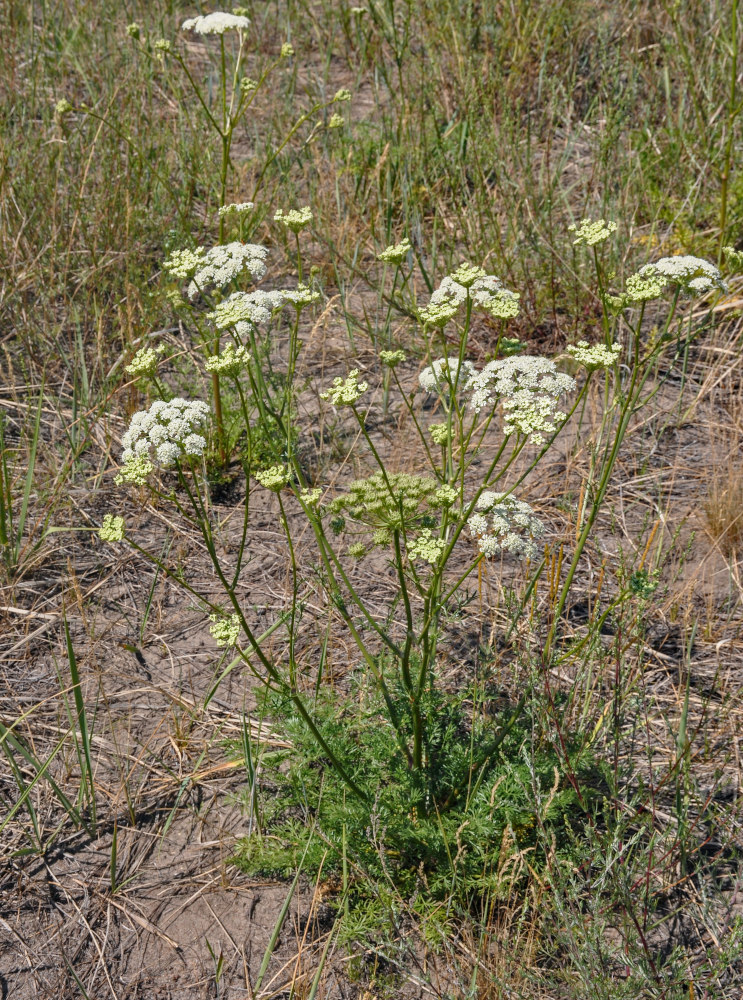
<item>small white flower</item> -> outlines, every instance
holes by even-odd
[[[233,344],[228,344],[220,354],[207,359],[205,366],[207,370],[234,377],[248,366],[250,359],[250,354],[245,346],[240,345],[236,349]]]
[[[743,270],[743,252],[736,249],[732,246],[726,246],[722,248],[728,267],[731,271],[736,272]]]
[[[236,613],[229,616],[223,616],[216,614],[211,614],[210,619],[211,624],[209,628],[210,632],[214,638],[218,647],[231,647],[237,642],[241,628],[240,618]]]
[[[310,207],[307,206],[297,210],[294,209],[286,212],[278,208],[274,216],[274,220],[281,223],[288,229],[296,234],[309,225],[314,217]]]
[[[301,491],[299,495],[300,500],[307,506],[312,507],[317,505],[323,493],[323,489],[320,487],[312,487]]]
[[[589,218],[584,218],[578,226],[574,224],[569,226],[568,230],[576,235],[573,241],[573,245],[585,245],[591,247],[608,239],[617,229],[617,224],[614,222],[606,222],[603,218],[594,222]]]
[[[399,265],[404,261],[413,248],[410,242],[407,238],[397,244],[388,246],[387,248],[377,255],[377,259],[384,262]]]
[[[226,299],[218,304],[214,310],[208,314],[208,318],[213,320],[218,330],[223,330],[234,326],[238,333],[244,336],[248,331],[245,325],[249,323],[255,325],[269,322],[273,312],[284,304],[287,295],[280,291],[272,291],[266,292],[260,289],[252,292],[234,292]]]
[[[120,516],[115,516],[109,513],[104,516],[103,522],[98,530],[98,534],[101,540],[109,542],[117,542],[123,540],[125,533],[125,525],[124,518]]]
[[[715,287],[725,292],[728,288],[723,281],[717,267],[704,259],[689,255],[677,255],[662,258],[641,268],[637,274],[642,278],[658,278],[679,285],[686,290],[698,293],[703,293]]]
[[[431,529],[423,529],[419,535],[407,545],[407,552],[410,559],[421,559],[433,565],[439,561],[445,547],[445,543],[444,539],[433,536]]]
[[[432,294],[428,308],[421,313],[421,318],[429,325],[442,325],[453,317],[466,300],[469,292],[473,306],[484,310],[496,318],[507,319],[515,317],[519,311],[519,295],[505,288],[499,278],[487,274],[480,268],[475,265],[463,264],[450,275],[442,279],[440,286]]]
[[[114,482],[118,485],[125,483],[129,483],[140,486],[144,486],[147,482],[149,476],[152,472],[154,467],[149,459],[146,455],[134,455],[133,452],[130,456],[124,459],[124,464],[120,471],[115,477]]]
[[[581,340],[577,344],[568,346],[566,350],[571,355],[590,372],[598,370],[611,368],[621,355],[622,348],[620,344],[614,344],[609,347],[601,344],[591,345],[585,340]]]
[[[231,203],[219,207],[218,214],[220,218],[229,217],[233,215],[238,215],[238,216],[246,214],[254,208],[254,202],[244,202],[242,203]]]
[[[194,249],[187,248],[173,251],[163,265],[164,269],[175,277],[182,279],[190,278],[197,269],[205,263],[206,257],[206,250],[202,246]]]
[[[163,467],[170,467],[182,456],[199,457],[206,449],[206,438],[194,432],[204,425],[209,411],[206,404],[198,399],[190,401],[177,397],[167,402],[160,400],[155,401],[148,410],[135,413],[131,419],[129,428],[122,437],[122,460],[127,466],[121,473],[122,481],[138,481],[145,478],[152,469],[150,457],[154,447],[156,461]],[[140,473],[145,461],[149,467],[146,473]]]
[[[130,362],[125,368],[126,372],[135,376],[151,376],[156,373],[158,361],[158,355],[162,353],[165,349],[165,345],[160,345],[156,348],[148,347],[143,347],[138,350]]]
[[[289,480],[289,473],[287,469],[279,465],[275,465],[264,470],[255,472],[255,479],[265,488],[272,491],[277,492],[282,490]]]
[[[300,309],[317,301],[320,297],[320,292],[311,288],[307,284],[299,283],[295,290],[282,290],[281,294],[286,302],[290,302]]]
[[[466,359],[463,363],[460,371],[456,358],[439,358],[421,372],[419,376],[419,382],[422,388],[429,392],[435,392],[442,396],[449,395],[456,386],[457,391],[464,391],[468,386],[471,380],[476,374],[476,370],[473,364]]]
[[[353,405],[368,388],[368,383],[358,381],[359,369],[352,369],[346,378],[336,377],[331,388],[320,394],[321,399],[330,401],[334,406]]]
[[[380,359],[385,366],[392,368],[406,360],[406,355],[404,351],[400,350],[393,351],[389,350],[382,350],[379,355]]]
[[[544,526],[535,514],[530,505],[507,494],[484,491],[476,502],[475,511],[469,518],[467,523],[473,537],[477,539],[480,552],[487,558],[491,558],[500,552],[507,552],[521,558],[534,558],[538,553],[537,541],[544,536]]]
[[[432,506],[437,506],[450,507],[456,502],[458,495],[457,491],[450,485],[444,485],[435,492],[433,497]]]
[[[191,30],[200,35],[221,34],[228,30],[243,30],[249,28],[250,22],[247,17],[224,12],[214,12],[207,15],[201,15],[185,20],[182,25],[182,30]]]
[[[223,288],[236,278],[246,269],[254,280],[260,280],[266,273],[265,259],[268,254],[268,249],[260,245],[237,242],[218,245],[204,252],[203,262],[197,266],[188,289],[189,298],[194,299],[200,291],[205,291],[211,284],[219,288]]]

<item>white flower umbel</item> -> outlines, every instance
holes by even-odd
[[[217,305],[215,309],[207,315],[213,321],[219,331],[234,327],[239,335],[248,334],[247,323],[255,325],[269,322],[274,311],[282,307],[286,298],[283,292],[258,290],[251,292],[234,292],[225,300]]]
[[[445,540],[433,535],[430,529],[424,528],[416,538],[407,545],[407,552],[410,559],[418,559],[423,560],[432,565],[436,564],[439,560],[445,548]]]
[[[254,202],[244,202],[242,203],[231,203],[219,207],[218,214],[219,218],[229,217],[233,215],[240,216],[249,213],[254,207]]]
[[[127,465],[136,458],[150,459],[153,453],[157,464],[166,468],[174,465],[179,459],[201,457],[206,447],[206,438],[195,432],[205,424],[209,411],[206,404],[199,400],[188,400],[177,397],[167,402],[161,400],[155,401],[147,411],[139,411],[133,415],[129,428],[122,438],[123,447],[122,462]]]
[[[320,292],[303,283],[299,283],[295,290],[282,290],[281,293],[286,302],[292,303],[296,308],[300,309],[320,299]]]
[[[388,367],[393,368],[406,360],[406,355],[404,351],[400,350],[382,350],[379,356],[383,364]]]
[[[477,412],[495,395],[501,399],[504,410],[504,425],[507,432],[517,431],[527,436],[535,444],[543,443],[545,434],[554,432],[556,428],[555,421],[563,419],[565,415],[556,409],[557,401],[561,395],[574,389],[575,381],[571,376],[558,371],[553,360],[539,356],[512,356],[490,362],[471,382],[471,406]]]
[[[307,206],[297,210],[291,210],[285,213],[282,209],[277,210],[274,216],[274,220],[281,223],[288,229],[296,234],[309,225],[314,217],[310,207]]]
[[[236,242],[214,246],[208,250],[202,247],[191,249],[173,251],[163,265],[164,269],[175,277],[182,279],[193,278],[187,291],[191,300],[201,291],[205,291],[212,285],[222,289],[244,271],[248,271],[254,280],[258,280],[266,274],[265,258],[268,254],[268,249],[260,245]]]
[[[358,381],[359,369],[352,369],[345,380],[339,376],[335,378],[331,387],[319,396],[323,399],[329,401],[335,406],[354,405],[361,396],[368,388],[368,383]]]
[[[496,318],[506,319],[515,317],[519,311],[519,295],[505,288],[499,278],[493,275],[488,275],[478,266],[463,264],[451,275],[444,278],[439,287],[432,294],[428,308],[421,313],[421,317],[432,325],[438,325],[434,320],[437,314],[444,316],[450,313],[454,315],[467,299],[468,291],[474,306],[482,309]],[[425,319],[430,314],[432,319]]]
[[[289,471],[281,465],[274,465],[264,470],[255,472],[255,479],[265,488],[274,492],[280,492],[289,481]]]
[[[573,242],[574,245],[585,245],[591,247],[607,240],[617,229],[617,224],[614,222],[606,222],[603,218],[594,222],[589,218],[584,218],[579,225],[572,224],[567,229],[575,235]]]
[[[223,616],[216,614],[210,615],[210,623],[209,630],[215,640],[218,647],[231,647],[236,643],[240,633],[241,626],[239,617],[236,613],[229,616]]]
[[[581,340],[577,344],[568,346],[566,350],[577,362],[581,364],[590,372],[598,370],[611,368],[621,355],[622,348],[620,344],[614,344],[608,347],[602,344],[590,345],[586,340]]]
[[[188,289],[188,295],[192,300],[200,292],[213,285],[220,289],[225,287],[246,269],[254,280],[260,280],[266,273],[265,259],[268,254],[268,249],[261,245],[233,242],[228,244],[214,246],[206,252],[204,265],[196,269]]]
[[[398,265],[404,261],[413,248],[410,241],[406,238],[399,243],[388,247],[377,255],[377,259],[386,263]]]
[[[165,345],[160,344],[157,348],[147,347],[140,348],[136,353],[129,364],[125,368],[126,372],[134,376],[152,376],[156,373],[158,361],[158,355],[162,353],[165,349]]]
[[[476,376],[477,372],[472,362],[465,360],[459,370],[457,359],[453,358],[439,358],[421,372],[419,376],[419,383],[424,390],[444,396],[448,396],[456,387],[457,391],[463,391],[467,389],[472,379]]]
[[[666,285],[666,278],[652,270],[643,269],[644,273],[639,273],[629,276],[625,285],[625,294],[617,299],[611,296],[612,302],[609,304],[623,307],[627,303],[633,303],[649,301],[660,298]]]
[[[154,467],[147,454],[136,454],[127,459],[119,473],[115,476],[114,481],[117,485],[128,483],[134,485],[143,486],[147,483],[149,475],[153,472]]]
[[[480,552],[489,559],[501,552],[506,552],[521,558],[534,558],[539,552],[536,542],[544,536],[544,526],[534,512],[530,505],[507,494],[488,491],[484,491],[475,503],[475,511],[470,517],[467,522],[473,537],[477,539]]]
[[[302,503],[312,508],[318,504],[323,493],[323,489],[320,487],[312,487],[310,488],[304,489],[300,492],[299,497]]]
[[[198,268],[203,266],[206,261],[206,249],[200,246],[193,249],[189,248],[172,251],[169,257],[163,263],[163,269],[175,277],[186,280],[190,278]]]
[[[228,344],[221,353],[206,359],[205,366],[206,370],[229,376],[235,376],[248,367],[250,360],[250,355],[246,347],[241,345],[236,348],[233,344]]]
[[[701,294],[715,288],[725,292],[728,288],[723,281],[717,267],[704,259],[689,255],[678,255],[662,258],[641,268],[638,272],[639,277],[656,278],[665,279],[667,282],[680,285],[683,289],[691,293]]]
[[[98,530],[98,534],[101,540],[112,543],[122,541],[125,534],[125,524],[123,516],[116,516],[109,513],[104,516],[102,524]]]
[[[722,248],[728,267],[733,272],[738,272],[743,271],[743,252],[738,250],[732,246],[726,246]]]
[[[185,20],[182,25],[182,30],[191,30],[200,35],[223,34],[229,30],[246,30],[251,23],[247,17],[224,12],[214,12],[207,15],[201,15]]]

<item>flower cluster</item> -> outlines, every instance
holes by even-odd
[[[242,203],[232,203],[222,206],[220,206],[218,212],[219,218],[229,217],[233,215],[238,215],[238,216],[246,214],[254,208],[254,202],[244,202]]]
[[[341,88],[334,94],[333,101],[336,102],[346,102],[351,100],[351,95],[350,91],[346,88]]]
[[[602,344],[590,345],[586,340],[581,340],[577,344],[568,346],[566,350],[576,361],[584,366],[589,372],[612,367],[621,355],[622,348],[620,344],[614,344],[608,347]]]
[[[447,396],[455,390],[462,391],[466,389],[477,372],[472,362],[465,360],[460,370],[457,360],[452,358],[439,358],[421,372],[419,376],[419,383],[426,392],[435,392],[442,396]]]
[[[202,246],[192,250],[174,251],[164,263],[164,268],[176,277],[184,279],[192,277],[188,290],[188,296],[192,299],[212,285],[221,289],[227,285],[246,269],[254,280],[258,280],[266,274],[265,258],[268,254],[268,249],[261,245],[232,242],[228,244],[217,245],[206,251]]]
[[[216,308],[207,315],[214,322],[217,329],[221,331],[234,326],[239,336],[245,336],[248,332],[248,324],[256,325],[269,322],[274,311],[282,307],[286,297],[282,291],[264,291],[259,289],[251,292],[234,292],[225,300],[217,304]]]
[[[126,372],[134,376],[152,376],[156,373],[158,360],[158,355],[162,353],[165,349],[165,345],[160,344],[157,348],[147,347],[140,348],[136,353],[129,364],[125,368]]]
[[[383,364],[388,367],[393,368],[406,360],[406,355],[404,351],[400,350],[393,351],[389,350],[382,350],[379,356]]]
[[[643,274],[638,273],[629,276],[626,282],[624,295],[618,297],[616,304],[620,309],[627,304],[654,300],[662,295],[666,282],[664,278],[653,271],[649,271]]]
[[[388,473],[384,475],[378,472],[365,479],[355,480],[349,486],[348,493],[335,498],[327,507],[327,511],[334,516],[334,530],[342,530],[345,525],[344,512],[353,520],[364,524],[373,529],[373,544],[386,546],[391,540],[393,532],[435,527],[437,519],[433,513],[452,505],[456,501],[457,493],[451,486],[441,486],[434,478],[405,473]]]
[[[320,292],[303,283],[300,282],[295,290],[283,290],[281,293],[285,301],[293,304],[298,309],[311,304],[320,298]]]
[[[235,348],[233,344],[228,344],[221,353],[206,359],[205,368],[209,371],[228,376],[234,377],[248,366],[250,359],[250,355],[246,347],[241,345]]]
[[[556,409],[557,400],[564,393],[573,389],[576,383],[571,376],[558,372],[552,360],[539,356],[512,356],[491,361],[479,372],[470,361],[464,361],[461,370],[454,359],[440,358],[420,373],[419,382],[425,390],[444,396],[456,389],[469,396],[468,404],[477,414],[497,397],[501,399],[505,412],[504,425],[508,433],[517,431],[528,436],[532,442],[539,444],[544,440],[544,434],[555,431],[555,420],[562,419],[564,415]],[[435,425],[434,440],[438,443],[446,441],[447,435],[443,425]]]
[[[617,229],[617,224],[614,222],[606,222],[603,218],[594,222],[589,218],[584,218],[578,226],[574,224],[569,226],[567,229],[575,235],[572,245],[585,245],[591,247],[608,239]]]
[[[274,220],[281,223],[288,229],[297,234],[311,223],[313,216],[312,209],[308,206],[297,210],[292,210],[285,212],[279,208],[274,215]]]
[[[358,382],[359,369],[352,369],[346,378],[336,377],[331,388],[320,394],[321,399],[330,401],[334,406],[354,405],[368,387],[368,382]]]
[[[575,381],[571,376],[558,372],[553,360],[538,356],[512,356],[489,362],[483,370],[472,378],[468,387],[471,393],[470,404],[477,413],[490,402],[494,394],[501,399],[504,410],[504,427],[508,434],[515,431],[526,435],[535,444],[543,443],[545,433],[551,433],[556,429],[554,421],[564,419],[564,414],[556,409],[557,401],[562,394],[575,388]]]
[[[743,251],[736,250],[733,246],[726,246],[721,249],[725,255],[727,264],[730,270],[736,272],[743,271]]]
[[[342,127],[345,123],[344,117],[339,114],[335,113],[331,115],[328,121],[327,126],[328,129],[334,129]]]
[[[207,15],[201,15],[185,20],[182,25],[182,30],[191,30],[200,35],[221,34],[228,30],[240,30],[249,28],[250,22],[247,17],[224,12],[214,12]]]
[[[323,489],[320,487],[312,487],[301,490],[299,497],[300,501],[307,506],[312,507],[317,505],[323,493]]]
[[[419,314],[424,324],[438,326],[443,325],[456,314],[469,295],[474,306],[482,309],[495,318],[506,319],[515,317],[519,311],[519,295],[505,288],[500,280],[496,276],[488,274],[475,265],[463,264],[450,275],[443,279],[438,289],[433,292],[428,307]]]
[[[386,263],[398,265],[402,263],[412,249],[410,241],[406,238],[397,244],[388,246],[387,248],[377,255],[377,259]]]
[[[125,533],[125,525],[124,518],[120,516],[115,516],[109,513],[105,515],[102,523],[98,530],[98,534],[101,540],[108,542],[117,542],[123,540]]]
[[[431,425],[430,425],[428,429],[435,444],[445,447],[449,442],[451,435],[449,425],[446,423],[436,423]]]
[[[229,647],[235,645],[239,636],[241,627],[239,615],[235,614],[228,616],[223,616],[213,613],[210,617],[210,622],[209,631],[215,640],[218,647]]]
[[[142,486],[146,485],[149,476],[152,472],[154,467],[147,454],[135,454],[126,460],[124,465],[114,479],[114,482],[118,485],[125,483],[129,483],[133,485]]]
[[[255,472],[255,479],[265,488],[274,492],[280,492],[286,485],[289,481],[289,473],[287,469],[279,465],[274,465],[264,470]]]
[[[715,287],[725,292],[726,287],[716,266],[701,258],[689,255],[677,255],[662,258],[655,262],[643,266],[638,272],[638,277],[664,284],[669,283],[680,285],[684,290],[693,293],[704,293]]]
[[[506,552],[522,558],[534,558],[538,553],[537,541],[544,536],[544,525],[537,517],[529,504],[518,500],[509,494],[484,491],[476,502],[474,512],[469,518],[467,523],[473,537],[477,539],[479,551],[488,559],[501,552]]]
[[[433,565],[438,562],[445,548],[445,539],[434,536],[430,528],[424,528],[418,536],[407,545],[407,553],[410,559],[421,559]]]
[[[199,400],[188,400],[177,397],[167,402],[160,400],[155,401],[147,411],[139,411],[133,415],[129,428],[122,438],[123,447],[122,460],[126,466],[135,459],[144,458],[148,460],[154,448],[156,461],[163,467],[171,467],[181,457],[200,457],[206,448],[206,439],[196,432],[206,421],[209,412],[206,404]],[[121,473],[125,481],[133,481],[130,477],[133,472],[125,475],[126,469]]]

